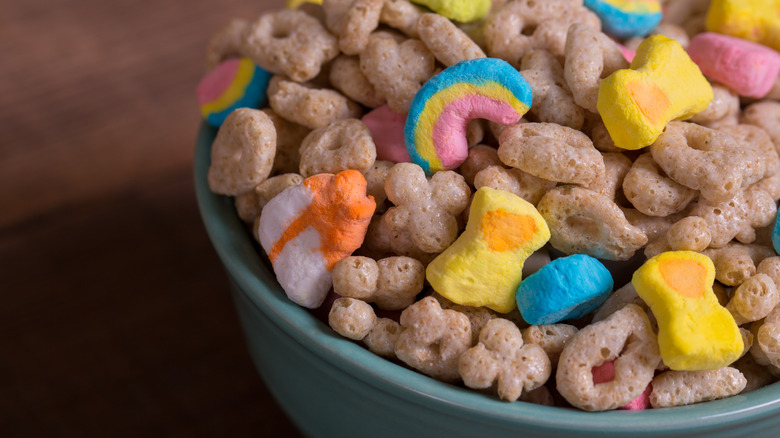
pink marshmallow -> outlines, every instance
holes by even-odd
[[[614,361],[615,360],[604,362],[604,363],[591,369],[592,377],[594,384],[605,383],[611,381],[615,378],[615,372]],[[642,410],[650,408],[649,398],[652,388],[651,384],[648,384],[644,391],[632,401],[618,408],[624,410]]]
[[[618,46],[625,60],[631,63],[636,55],[636,52],[620,44],[618,44]]]
[[[396,163],[407,162],[412,162],[407,150],[404,139],[404,128],[406,119],[406,115],[398,114],[391,110],[388,105],[383,105],[371,111],[363,116],[362,121],[368,128],[373,138],[376,148],[377,160],[384,160]]]
[[[697,34],[689,43],[688,52],[691,58],[706,76],[729,87],[742,96],[757,98],[761,98],[767,95],[777,79],[780,72],[780,54],[771,48],[739,38],[710,32]]]

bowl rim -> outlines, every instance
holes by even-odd
[[[211,145],[218,130],[203,122],[197,137],[194,160],[194,182],[198,209],[210,240],[228,274],[258,311],[286,332],[304,348],[319,358],[336,365],[361,382],[420,406],[454,416],[468,416],[476,421],[519,429],[533,427],[545,430],[574,433],[630,433],[637,436],[649,436],[646,431],[659,434],[717,431],[763,420],[780,412],[780,381],[758,390],[724,399],[680,407],[631,411],[590,412],[518,402],[509,402],[469,389],[441,382],[376,355],[354,342],[339,336],[305,309],[288,300],[272,272],[262,260],[254,241],[237,215],[231,198],[211,193],[207,181]]]

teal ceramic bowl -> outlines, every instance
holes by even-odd
[[[684,407],[636,412],[622,411],[591,413],[519,402],[508,403],[486,395],[437,381],[376,356],[355,343],[340,337],[304,309],[288,301],[235,212],[231,199],[213,194],[208,189],[206,176],[210,158],[210,147],[217,130],[204,126],[198,135],[194,166],[196,194],[201,215],[210,238],[226,271],[248,346],[259,373],[284,410],[303,433],[312,437],[503,437],[740,437],[778,437],[780,431],[780,383],[750,393],[722,400]]]

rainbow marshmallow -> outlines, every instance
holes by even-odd
[[[235,59],[226,60],[201,80],[196,89],[196,94],[203,118],[212,126],[219,127],[230,113],[237,108],[260,108],[266,101],[266,90],[271,77],[270,73],[257,66],[249,58]]]
[[[457,168],[468,156],[468,145],[466,139],[466,124],[474,118],[483,118],[506,125],[516,124],[530,108],[532,101],[531,88],[521,74],[507,62],[497,58],[482,58],[460,62],[446,69],[426,82],[413,100],[405,125],[405,142],[411,160],[430,174],[437,171]]]
[[[601,20],[605,32],[619,38],[627,38],[644,36],[651,32],[659,23],[662,17],[660,1],[656,0],[584,0],[584,5],[596,14]]]

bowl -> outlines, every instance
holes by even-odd
[[[225,269],[249,351],[259,373],[282,408],[303,434],[313,437],[492,437],[681,437],[777,436],[780,420],[780,383],[726,399],[682,407],[636,411],[613,411],[596,413],[517,402],[506,402],[492,396],[440,382],[377,356],[352,341],[340,337],[306,310],[288,300],[246,228],[237,216],[231,198],[213,194],[208,188],[206,175],[210,160],[210,148],[217,130],[203,125],[198,135],[194,161],[195,189],[200,212],[210,239]]]

